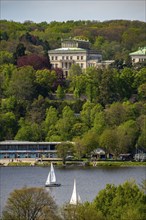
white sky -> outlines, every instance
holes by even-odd
[[[0,19],[12,20],[14,21],[23,22],[29,20],[38,23],[44,21],[48,22],[55,21],[79,20],[96,20],[100,21],[120,19],[146,21],[146,0],[87,0],[64,0],[66,1],[58,0],[17,0],[0,0]]]

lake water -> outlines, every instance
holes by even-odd
[[[77,186],[77,190],[79,193],[83,202],[86,201],[91,201],[95,198],[99,191],[105,187],[107,183],[114,184],[118,185],[126,181],[126,180],[135,179],[136,183],[140,184],[143,179],[146,179],[146,167],[134,167],[112,168],[96,168],[98,167],[92,168],[81,167],[71,168],[60,168],[55,167],[56,174],[58,182],[62,184],[62,187],[50,188],[52,189],[47,188],[50,192],[58,205],[63,205],[64,203],[69,202],[72,192],[73,188],[73,184],[74,178],[76,178]],[[1,212],[8,197],[10,192],[11,192],[15,189],[21,188],[25,186],[30,187],[44,187],[45,182],[49,171],[49,167],[0,167],[0,205],[1,207],[0,212]]]

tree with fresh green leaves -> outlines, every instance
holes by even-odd
[[[51,106],[51,107],[46,110],[46,114],[45,123],[46,129],[48,129],[52,126],[55,125],[58,120],[58,111],[55,109],[57,108],[55,108]]]
[[[0,65],[0,86],[2,93],[3,96],[5,97],[9,96],[9,86],[11,78],[13,73],[16,69],[16,67],[12,64],[2,64],[4,65]]]
[[[13,112],[5,112],[7,113],[0,114],[0,140],[13,140],[17,130],[17,121],[15,116]]]
[[[38,94],[40,94],[44,96],[44,97],[49,96],[47,95],[51,92],[53,83],[55,82],[57,78],[56,73],[55,71],[51,71],[47,69],[42,69],[44,70],[37,70],[35,73],[35,77],[36,77],[35,81],[37,85],[37,90]]]
[[[139,99],[142,100],[146,100],[146,83],[143,84],[142,84],[138,87],[138,91]]]
[[[93,123],[93,128],[92,128],[97,134],[98,135],[102,134],[102,133],[106,127],[107,126],[105,116],[105,114],[102,110],[101,112],[97,112],[95,115],[95,117]]]
[[[146,114],[142,114],[137,118],[136,122],[139,129],[139,133],[136,145],[136,147],[139,147],[143,149],[146,149]]]
[[[88,131],[88,127],[85,123],[79,122],[75,122],[77,123],[73,124],[71,132],[74,138],[77,137],[82,137],[83,134]]]
[[[86,102],[85,102],[82,108],[82,110],[80,114],[81,116],[81,121],[86,124],[87,127],[88,125],[88,128],[91,128],[92,124],[91,114],[92,110],[92,108],[96,105],[94,104],[89,101],[88,101]]]
[[[65,93],[63,87],[59,85],[57,88],[56,92],[56,96],[57,98],[62,100],[65,96]]]
[[[113,185],[109,184],[106,185],[105,189],[101,190],[98,194],[93,202],[95,209],[102,212],[106,219],[111,220],[116,220],[114,219],[123,220],[131,219],[140,220],[144,220],[146,212],[145,211],[146,205],[145,200],[146,202],[146,198],[144,194],[133,181],[128,181],[118,186]]]
[[[120,125],[119,126],[117,129],[117,137],[118,139],[117,144],[117,148],[120,153],[134,152],[135,151],[135,147],[138,136],[138,128],[136,123],[137,122],[133,120],[129,120],[125,122]]]
[[[62,117],[58,120],[55,126],[57,133],[62,139],[62,141],[72,140],[72,128],[76,121],[75,115],[73,110],[68,106],[65,106],[63,109],[62,113]]]
[[[14,112],[17,105],[17,102],[15,97],[14,96],[10,96],[10,97],[2,99],[1,100],[1,108],[2,112]]]
[[[4,64],[8,64],[13,63],[14,59],[13,61],[13,54],[7,51],[0,51],[0,65]]]
[[[43,133],[42,129],[40,125],[36,123],[27,122],[21,119],[20,118],[20,122],[19,124],[20,128],[19,128],[15,137],[15,140],[24,141],[41,141],[43,137],[42,138],[43,134],[41,133]]]

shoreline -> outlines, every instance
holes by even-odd
[[[34,158],[23,158],[19,159],[0,159],[0,167],[5,167],[10,166],[8,167],[13,167],[18,166],[16,167],[28,166],[26,167],[33,166],[42,166],[40,167],[50,166],[50,162],[54,162],[55,165],[63,167],[72,167],[70,166],[81,167],[133,167],[142,166],[146,166],[146,160],[145,162],[129,161],[94,161],[90,162],[78,161],[66,161],[66,165],[63,165],[62,160],[41,160],[37,160]]]

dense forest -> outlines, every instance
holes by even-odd
[[[18,140],[41,141],[75,141],[75,151],[78,158],[89,153],[96,148],[100,147],[117,156],[119,153],[134,152],[136,148],[146,148],[146,67],[145,63],[133,67],[130,62],[129,53],[141,47],[146,45],[146,23],[138,21],[133,21],[119,20],[100,22],[96,21],[81,21],[53,22],[49,23],[45,22],[39,23],[28,21],[21,23],[3,20],[0,26],[0,96],[0,140]],[[72,65],[70,72],[70,77],[64,78],[63,74],[61,69],[51,69],[51,65],[47,53],[49,49],[60,47],[61,40],[70,37],[81,37],[84,39],[89,39],[92,48],[101,52],[104,59],[114,59],[115,63],[107,69],[96,69],[92,67],[88,68],[84,72],[78,65]]]

